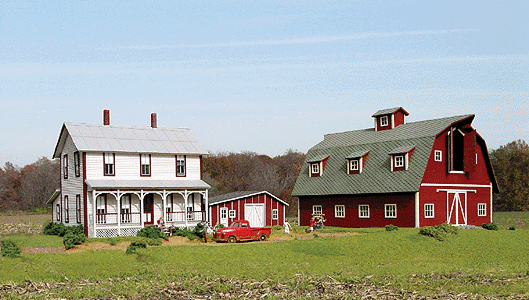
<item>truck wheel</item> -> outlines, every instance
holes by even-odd
[[[230,236],[228,239],[228,243],[236,243],[237,241],[236,237],[234,236]]]
[[[267,238],[266,234],[261,234],[259,238],[260,241],[266,241],[267,239]]]

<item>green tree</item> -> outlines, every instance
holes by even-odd
[[[491,163],[493,167],[498,185],[500,190],[499,194],[494,195],[494,210],[499,211],[529,211],[529,147],[526,142],[522,140],[514,141],[490,152]]]

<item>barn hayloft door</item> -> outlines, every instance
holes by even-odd
[[[446,192],[447,198],[447,223],[453,225],[467,225],[467,201],[468,193],[471,192],[475,193],[475,190],[437,190],[437,192]]]

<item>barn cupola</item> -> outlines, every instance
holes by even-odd
[[[374,118],[375,130],[376,131],[389,130],[394,128],[402,124],[405,124],[405,117],[409,115],[409,113],[401,107],[397,107],[395,108],[379,110],[371,116]]]

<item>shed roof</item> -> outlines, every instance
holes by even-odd
[[[267,191],[238,191],[229,193],[219,195],[209,198],[209,205],[211,206],[226,202],[229,202],[241,199],[258,195],[262,194],[266,194],[277,201],[287,206],[289,206],[289,204]]]
[[[78,151],[109,152],[156,153],[167,154],[190,154],[207,155],[208,151],[202,145],[194,134],[189,129],[177,128],[179,129],[167,128],[135,127],[121,126],[110,126],[76,123],[64,123],[52,158],[59,158],[68,134],[70,135]]]
[[[385,115],[392,114],[400,110],[404,111],[403,112],[406,116],[410,114],[403,108],[401,107],[394,107],[396,108],[384,109],[380,110],[374,113],[372,116],[373,117]]]
[[[471,123],[475,115],[462,115],[458,116],[409,123],[400,125],[393,129],[377,132],[373,128],[325,135],[323,140],[308,151],[305,162],[302,167],[292,193],[293,196],[344,195],[353,194],[364,194],[414,192],[419,190],[421,182],[435,138],[446,129],[456,123],[466,122]],[[391,171],[391,158],[389,154],[404,150],[415,148],[407,171]],[[362,173],[352,175],[347,172],[346,158],[362,153],[369,151]],[[309,162],[323,155],[329,155],[322,177],[308,177]]]

